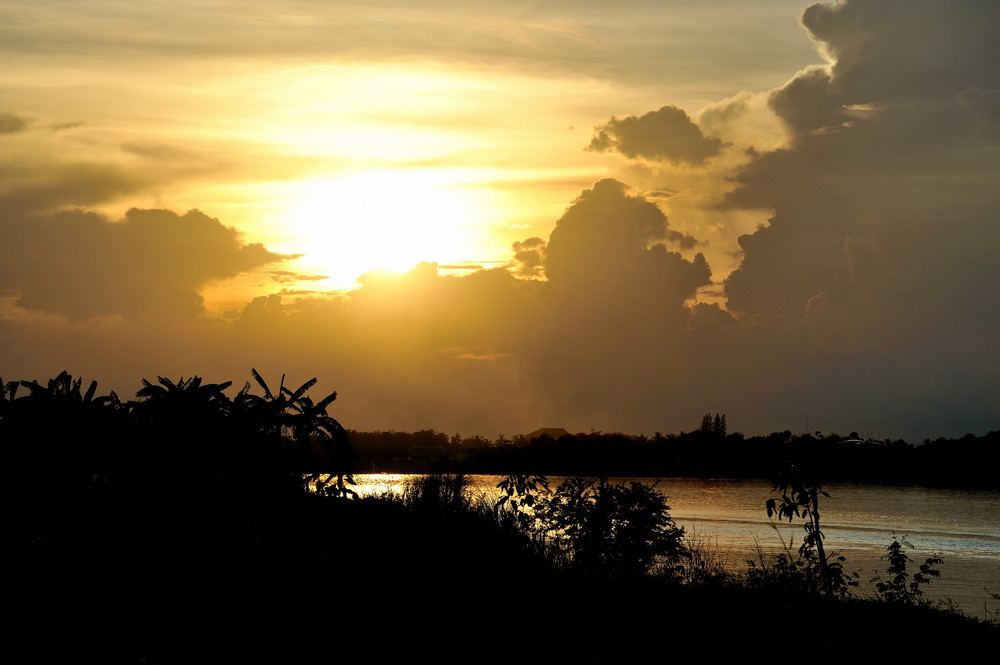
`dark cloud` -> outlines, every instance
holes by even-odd
[[[682,249],[687,250],[693,249],[701,243],[694,237],[675,230],[669,229],[666,235],[666,241],[671,244],[676,245]]]
[[[18,290],[20,306],[77,319],[107,315],[191,318],[202,312],[202,299],[197,290],[210,281],[229,277],[286,258],[265,249],[260,243],[245,244],[236,231],[194,209],[182,216],[167,210],[130,210],[123,219],[113,223],[97,214],[74,210],[34,216],[9,216],[0,221],[7,242],[0,249],[0,285]]]
[[[983,26],[1000,20],[1000,7],[974,1],[947,3],[903,3],[890,0],[853,0],[835,5],[812,5],[803,16],[803,24],[835,60],[829,69],[806,69],[771,96],[771,106],[793,132],[789,147],[759,154],[735,177],[740,184],[727,198],[730,204],[742,207],[771,207],[777,211],[768,227],[740,240],[745,260],[727,283],[728,300],[736,310],[793,316],[816,294],[874,293],[877,280],[915,282],[903,271],[862,270],[858,247],[877,242],[887,263],[910,261],[928,271],[941,264],[943,249],[961,250],[951,241],[935,247],[914,239],[936,235],[945,223],[953,232],[960,227],[972,242],[993,242],[998,230],[985,211],[996,208],[996,188],[984,180],[984,154],[967,149],[974,134],[989,135],[997,104],[989,86],[1000,79],[1000,61],[995,34]],[[956,274],[941,274],[941,283],[951,283]]]
[[[799,133],[840,126],[848,119],[841,92],[832,83],[832,76],[826,68],[817,66],[806,70],[772,93],[769,100],[771,108],[794,132]]]
[[[129,143],[124,143],[120,146],[122,151],[128,153],[133,154],[146,159],[165,162],[175,162],[198,161],[199,156],[189,151],[172,146],[158,143],[146,142],[131,142]]]
[[[558,221],[548,240],[544,261],[546,280],[539,294],[546,307],[546,316],[523,348],[553,410],[563,418],[584,413],[598,426],[607,427],[617,420],[644,419],[645,399],[657,399],[661,375],[675,358],[671,342],[683,331],[686,321],[685,301],[700,287],[710,282],[710,270],[700,253],[690,262],[662,245],[668,229],[666,218],[656,205],[640,196],[630,195],[625,184],[607,178],[582,193]],[[641,398],[637,390],[650,391]]]
[[[50,131],[57,132],[64,131],[77,128],[85,125],[86,123],[82,121],[69,121],[65,122],[50,123],[46,126]]]
[[[514,254],[515,265],[514,270],[515,274],[522,277],[541,277],[544,273],[544,260],[546,243],[542,238],[532,237],[523,241],[515,242],[512,247]]]
[[[5,214],[32,214],[36,212],[56,210],[68,206],[89,206],[107,202],[123,195],[137,192],[150,186],[150,181],[141,174],[116,165],[83,162],[55,163],[41,165],[27,164],[15,164],[8,162],[0,165],[0,210]]]
[[[803,23],[833,60],[829,68],[806,69],[770,96],[771,107],[789,128],[790,142],[779,150],[758,153],[735,177],[738,187],[728,196],[728,205],[773,209],[769,225],[739,239],[744,260],[724,284],[730,309],[763,335],[784,341],[775,357],[799,360],[821,372],[826,385],[803,384],[803,392],[873,422],[906,416],[932,434],[959,412],[970,429],[986,426],[988,408],[982,396],[998,390],[997,380],[981,371],[999,360],[989,340],[1000,334],[1000,295],[994,287],[1000,275],[992,249],[1000,245],[1000,231],[995,212],[1000,206],[1000,147],[996,143],[1000,53],[994,27],[1000,23],[1000,5],[970,0],[943,3],[884,0],[850,0],[832,5],[812,5],[803,16]]]
[[[802,14],[802,23],[814,38],[821,42],[833,61],[831,87],[843,96],[843,103],[850,104],[908,99],[931,101],[951,96],[957,91],[995,80],[1000,56],[1000,42],[996,38],[996,27],[1000,18],[1000,4],[981,0],[957,0],[948,2],[895,0],[847,0],[833,4],[812,4]]]
[[[677,254],[666,252],[662,244],[668,232],[667,218],[657,206],[641,197],[629,195],[625,183],[605,178],[583,193],[557,222],[547,244],[544,267],[550,290],[559,293],[585,293],[587,303],[599,298],[604,306],[614,306],[631,298],[634,292],[655,292],[665,305],[677,307],[700,285],[707,282],[707,269],[702,258],[700,267],[686,261]]]
[[[0,134],[11,134],[25,131],[30,125],[30,120],[7,112],[0,112]]]
[[[328,276],[322,275],[307,275],[287,270],[273,270],[268,272],[271,276],[272,280],[281,284],[291,284],[306,281],[321,281],[328,278]],[[289,256],[285,258],[297,258],[298,255],[294,257]]]
[[[665,106],[658,110],[649,112],[641,116],[613,117],[608,122],[596,127],[594,135],[587,149],[596,152],[617,152],[631,159],[640,158],[681,162],[697,165],[718,154],[723,146],[722,140],[704,136],[699,128],[684,111],[673,106]]]

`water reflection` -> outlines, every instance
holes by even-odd
[[[860,572],[861,581],[866,582],[878,571],[885,572],[886,564],[881,558],[894,533],[908,538],[915,548],[908,551],[916,566],[932,555],[943,557],[942,576],[925,589],[929,598],[950,599],[967,613],[985,618],[987,610],[998,612],[1000,603],[990,598],[987,591],[1000,592],[1000,492],[907,487],[889,487],[848,484],[832,484],[824,487],[832,496],[821,500],[821,516],[827,547],[847,557],[846,570]],[[675,523],[685,528],[688,539],[734,570],[744,565],[747,559],[779,553],[788,547],[796,551],[804,535],[801,522],[778,522],[767,518],[763,503],[772,495],[770,482],[759,480],[704,479],[626,479],[655,484],[656,489],[667,497]],[[401,491],[414,476],[409,474],[362,474],[354,477],[358,483],[354,488],[361,497]],[[500,476],[471,475],[471,490],[495,500],[499,495],[496,485]],[[554,476],[549,483],[555,487],[562,479]]]

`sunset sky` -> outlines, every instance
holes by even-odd
[[[438,2],[0,0],[0,378],[51,379],[63,369],[131,397],[143,378],[200,376],[243,384],[253,366],[269,380],[320,378],[316,390],[341,394],[331,411],[346,427],[513,435],[545,426],[648,434],[695,429],[706,412],[726,413],[730,432],[817,431],[919,440],[999,429],[1000,387],[1000,4],[992,0],[853,0],[808,6],[800,0],[628,0],[617,2]]]

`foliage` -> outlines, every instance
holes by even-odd
[[[666,499],[652,487],[641,483],[610,483],[604,478],[598,482],[577,477],[566,480],[536,508],[536,512],[545,529],[558,535],[571,551],[570,566],[577,571],[609,577],[636,577],[646,574],[657,560],[662,560],[672,571],[688,553],[683,541],[684,531],[671,520]]]
[[[726,415],[716,412],[713,419],[712,413],[706,413],[703,417],[699,431],[704,434],[710,434],[721,438],[727,435]]]
[[[747,561],[748,567],[745,574],[745,585],[749,588],[787,593],[819,594],[824,593],[841,598],[847,597],[851,588],[858,586],[859,572],[848,572],[844,567],[847,558],[832,551],[828,558],[825,576],[815,549],[809,548],[793,553],[790,543],[784,551],[772,556],[766,556],[758,549],[757,559]]]
[[[455,513],[471,510],[472,503],[467,491],[469,484],[469,478],[463,474],[430,474],[422,476],[410,482],[403,491],[403,503],[411,508],[439,512],[448,512]]]
[[[827,595],[844,595],[850,582],[845,576],[839,560],[831,561],[825,550],[819,510],[819,496],[829,497],[829,493],[822,491],[820,483],[802,473],[793,465],[789,463],[773,482],[773,490],[781,493],[780,499],[771,498],[765,503],[768,517],[776,516],[780,519],[804,518],[805,535],[798,551],[799,561],[793,565],[790,554],[786,555],[788,559],[785,563],[787,571],[798,569],[810,574],[813,569],[818,570],[820,586]]]
[[[544,475],[508,475],[497,486],[503,493],[493,506],[497,515],[514,514],[523,531],[532,531],[547,544],[549,558],[583,574],[610,577],[635,577],[647,574],[656,562],[665,562],[667,572],[676,572],[680,560],[690,555],[683,541],[684,529],[676,526],[670,516],[666,499],[652,487],[641,483],[610,483],[605,477],[598,481],[581,477],[567,478],[552,492]]]
[[[269,436],[283,438],[294,443],[295,450],[290,464],[301,467],[312,466],[313,473],[305,477],[306,484],[312,484],[318,492],[340,498],[356,497],[356,493],[345,486],[355,482],[349,472],[355,457],[349,441],[349,435],[339,422],[327,414],[327,409],[337,397],[336,391],[315,403],[306,393],[318,382],[316,378],[310,379],[294,390],[284,385],[284,374],[277,393],[272,393],[267,383],[255,369],[251,369],[252,376],[263,392],[263,397],[250,393],[250,382],[246,383],[233,402],[233,409],[252,429]],[[315,442],[323,453],[325,469],[316,469],[317,456],[311,450]]]
[[[497,483],[497,487],[502,493],[493,508],[498,512],[505,508],[527,519],[530,515],[525,509],[532,510],[539,495],[547,495],[549,491],[549,479],[543,476],[528,474],[512,474]]]
[[[65,482],[72,477],[80,485],[108,482],[153,486],[167,481],[176,487],[207,488],[234,481],[256,488],[301,487],[303,471],[333,473],[321,482],[327,494],[344,497],[353,495],[344,485],[352,482],[350,475],[353,454],[346,430],[326,412],[336,393],[315,402],[305,394],[317,381],[313,378],[294,391],[282,385],[275,396],[255,369],[250,371],[265,395],[252,395],[249,382],[232,400],[225,392],[232,382],[208,383],[197,376],[173,380],[160,376],[155,383],[144,379],[134,401],[122,402],[114,392],[98,397],[96,380],[84,390],[84,382],[64,371],[44,385],[36,381],[0,382],[0,438],[8,442],[3,453],[5,464],[20,471],[61,469]]]
[[[926,604],[921,587],[930,583],[931,578],[940,577],[940,571],[933,567],[943,563],[943,559],[935,556],[929,557],[919,567],[919,572],[911,576],[907,571],[907,565],[914,562],[906,553],[906,549],[913,549],[912,545],[905,537],[897,538],[894,533],[892,542],[885,549],[885,555],[881,558],[888,563],[887,574],[890,578],[884,579],[877,574],[872,580],[877,598],[890,603],[917,605]]]

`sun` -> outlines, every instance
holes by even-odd
[[[374,270],[406,271],[420,262],[444,263],[474,260],[483,247],[488,207],[481,192],[437,171],[412,169],[370,171],[297,183],[296,199],[290,212],[291,235],[302,248],[304,263],[322,271],[338,286],[352,284],[360,274]]]

